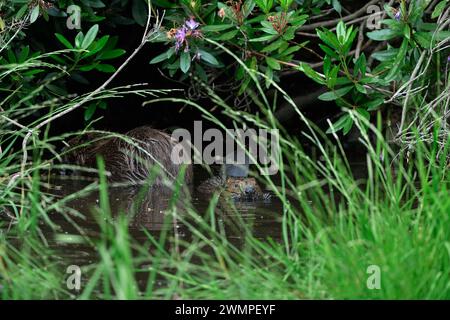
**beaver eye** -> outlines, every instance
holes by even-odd
[[[234,185],[236,189],[237,188],[240,186],[237,184]]]

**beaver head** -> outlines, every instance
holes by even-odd
[[[234,177],[228,177],[226,180],[225,190],[231,194],[232,196],[235,195],[246,198],[252,198],[256,196],[261,193],[260,187],[257,183],[255,178],[251,177],[240,178]]]

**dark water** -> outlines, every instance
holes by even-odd
[[[211,198],[196,191],[196,186],[208,177],[196,171],[196,180],[193,186],[178,195],[176,202],[172,204],[174,195],[172,189],[167,187],[160,187],[148,189],[124,187],[112,187],[108,188],[109,204],[112,212],[113,220],[120,214],[126,215],[129,219],[129,232],[134,241],[140,244],[148,242],[147,232],[157,239],[162,231],[166,231],[169,237],[175,236],[179,239],[189,242],[192,237],[191,231],[185,224],[185,220],[196,226],[186,208],[189,207],[209,223],[211,217],[208,209]],[[214,220],[224,233],[228,241],[237,246],[244,245],[245,235],[244,229],[250,230],[252,236],[261,239],[270,238],[275,241],[282,241],[282,230],[281,225],[283,206],[279,199],[272,197],[270,201],[226,201],[220,200],[214,209]],[[53,229],[48,232],[49,242],[69,260],[73,263],[79,265],[91,264],[98,259],[98,254],[92,245],[66,243],[59,240],[68,238],[70,243],[70,235],[77,235],[81,233],[94,239],[99,238],[100,232],[98,217],[98,210],[100,203],[98,191],[94,191],[86,195],[77,197],[70,201],[69,206],[81,214],[80,218],[55,212],[50,218],[60,227],[59,236],[55,238]],[[60,197],[66,196],[85,188],[90,182],[71,179],[53,181],[53,193]],[[366,174],[365,155],[357,151],[347,154],[355,179],[363,179]],[[179,218],[174,218],[170,211],[171,206],[175,206]],[[276,185],[280,184],[276,176],[272,178]],[[65,216],[70,216],[74,223],[69,222]],[[260,184],[263,190],[264,186]]]
[[[126,215],[129,219],[128,231],[134,243],[147,245],[150,255],[152,252],[147,233],[158,239],[162,232],[167,232],[168,238],[176,237],[183,242],[189,243],[193,236],[192,232],[185,222],[194,223],[187,209],[189,207],[208,222],[211,217],[211,213],[208,209],[210,205],[210,196],[198,193],[194,185],[191,189],[181,193],[174,202],[171,188],[163,187],[147,189],[124,187],[112,187],[108,188],[109,204],[112,214],[112,226],[120,213]],[[68,207],[73,209],[50,213],[50,218],[59,228],[55,231],[43,226],[44,235],[50,246],[54,249],[60,260],[67,265],[87,266],[95,264],[100,258],[94,242],[101,240],[100,220],[106,218],[99,213],[100,199],[98,191],[93,191],[87,194],[75,197],[68,203]],[[269,201],[239,201],[230,203],[220,200],[214,210],[213,214],[216,226],[227,239],[232,244],[239,248],[245,244],[246,231],[251,232],[252,236],[263,240],[269,238],[277,242],[282,242],[282,228],[281,224],[283,209],[282,204],[275,196]],[[50,182],[52,186],[47,192],[54,195],[58,198],[63,198],[81,190],[92,183],[75,179],[63,180],[54,179]],[[362,178],[365,174],[365,165],[360,156],[350,162],[355,175]],[[141,273],[138,277],[138,283],[144,288],[147,277]],[[174,206],[177,208],[178,218],[174,218],[169,209]],[[174,249],[169,240],[165,247],[169,251]],[[92,239],[91,243],[85,242],[86,238]],[[157,286],[161,287],[165,284],[160,281]]]
[[[147,232],[158,240],[162,231],[166,231],[169,238],[176,236],[179,240],[189,242],[192,238],[192,233],[185,222],[196,224],[187,209],[189,207],[209,223],[210,215],[209,208],[211,197],[195,191],[195,186],[178,196],[178,202],[173,200],[174,195],[172,189],[165,187],[155,187],[148,189],[125,187],[112,187],[108,189],[109,201],[113,222],[120,213],[126,215],[129,219],[129,232],[134,241],[141,245],[149,242]],[[51,218],[60,228],[55,236],[53,230],[48,230],[48,240],[51,246],[67,261],[67,265],[74,264],[80,266],[90,265],[100,259],[94,246],[84,243],[76,243],[71,236],[83,234],[94,240],[100,238],[99,216],[100,197],[98,192],[94,191],[86,195],[74,199],[67,205],[81,214],[78,218],[69,212],[63,214],[56,212],[52,214]],[[273,196],[270,201],[227,201],[221,198],[214,210],[214,218],[217,228],[223,231],[228,241],[238,247],[244,244],[245,238],[245,227],[255,237],[261,239],[271,238],[276,241],[281,241],[282,235],[281,225],[282,203]],[[57,193],[60,198],[85,188],[90,183],[74,180],[55,180],[53,184],[53,193]],[[169,209],[175,205],[178,219],[172,215]],[[171,243],[167,242],[166,249],[171,250]]]

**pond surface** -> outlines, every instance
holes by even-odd
[[[189,192],[182,193],[175,205],[180,219],[175,219],[170,212],[171,204],[173,200],[173,191],[169,188],[160,187],[150,188],[147,193],[140,188],[122,187],[110,187],[108,191],[110,208],[114,220],[120,213],[129,216],[129,232],[134,241],[143,245],[149,242],[147,231],[157,240],[164,229],[172,239],[175,235],[179,240],[189,242],[192,238],[192,233],[184,221],[193,222],[192,216],[186,212],[186,205],[191,205],[191,209],[207,220],[210,216],[209,209],[211,196],[198,193],[193,186]],[[63,214],[55,212],[51,217],[52,221],[60,227],[55,238],[54,231],[44,229],[50,246],[54,248],[68,266],[72,264],[80,266],[90,265],[98,261],[99,256],[94,246],[84,243],[71,243],[71,235],[85,235],[92,239],[100,239],[100,230],[97,212],[100,202],[98,190],[69,201],[68,207],[75,210],[71,213]],[[229,202],[220,200],[214,210],[215,222],[221,229],[230,243],[238,247],[244,244],[245,240],[244,228],[248,228],[254,237],[261,239],[271,238],[276,241],[281,241],[282,237],[281,220],[283,210],[281,202],[273,196],[270,201],[243,201]],[[63,197],[74,193],[84,188],[92,182],[88,182],[69,180],[54,180],[52,184],[53,194]],[[172,250],[170,242],[166,242],[166,250]],[[80,212],[80,216],[76,218],[75,212]]]
[[[174,220],[168,210],[173,200],[173,191],[169,188],[150,188],[148,192],[142,192],[142,188],[119,187],[109,188],[108,192],[112,214],[116,216],[120,213],[127,214],[130,220],[129,231],[131,236],[139,243],[143,243],[149,238],[143,230],[145,230],[157,238],[162,230],[166,230],[170,236],[175,235],[181,239],[188,241],[192,236],[188,228],[183,223],[184,218],[189,215],[184,215],[185,207],[191,205],[192,209],[200,215],[209,219],[208,207],[211,201],[211,196],[199,193],[196,189],[196,185],[208,177],[202,177],[186,192],[181,194],[175,205],[181,218]],[[261,200],[255,201],[219,201],[214,210],[215,220],[224,227],[228,241],[237,246],[243,243],[243,224],[251,230],[253,236],[259,239],[271,238],[276,241],[282,241],[282,232],[281,225],[283,206],[279,199],[273,197],[268,201]],[[69,206],[82,214],[83,219],[75,219],[77,224],[85,234],[94,236],[99,233],[99,225],[93,213],[94,209],[99,207],[99,195],[96,191],[71,201]],[[86,182],[70,180],[53,181],[60,196],[69,195],[82,189],[91,182]],[[361,157],[352,155],[351,165],[355,178],[364,178],[366,170],[366,166]],[[56,213],[52,218],[68,234],[79,234],[80,229],[76,230],[67,220],[64,216]],[[97,255],[95,251],[77,253],[76,250],[69,255],[77,256],[78,263],[91,263]],[[277,185],[277,178],[272,179]]]
[[[189,228],[185,223],[185,218],[190,223],[189,215],[186,211],[186,205],[207,220],[210,216],[209,208],[211,200],[211,196],[198,193],[194,185],[189,191],[181,194],[175,204],[179,218],[174,218],[168,209],[173,205],[173,191],[169,188],[150,188],[147,193],[138,188],[124,187],[112,187],[108,188],[109,203],[114,221],[119,214],[125,214],[129,219],[129,233],[135,242],[143,245],[149,243],[148,232],[157,240],[162,231],[166,231],[169,237],[176,237],[182,241],[189,243],[193,236]],[[74,210],[63,214],[55,212],[50,216],[53,222],[61,228],[56,231],[43,227],[44,235],[50,245],[67,266],[71,265],[86,266],[94,264],[100,259],[94,245],[82,241],[71,241],[72,237],[80,240],[82,235],[95,241],[100,239],[99,215],[98,210],[100,203],[98,190],[83,195],[74,197],[67,206]],[[253,237],[263,240],[269,238],[277,242],[282,242],[282,221],[283,205],[275,196],[269,201],[234,201],[231,206],[225,201],[219,201],[214,210],[214,219],[229,242],[239,248],[245,244],[245,229],[250,230]],[[51,181],[52,187],[48,192],[62,198],[81,190],[93,182],[70,179],[56,180]],[[356,177],[365,175],[365,162],[355,160],[350,162]],[[146,275],[137,281],[145,287]],[[166,242],[166,250],[173,250],[170,242]],[[165,286],[161,281],[158,286]],[[203,176],[199,181],[203,181]]]

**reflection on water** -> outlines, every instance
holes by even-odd
[[[186,226],[185,221],[193,222],[188,213],[188,207],[203,217],[209,217],[208,208],[210,204],[210,196],[199,193],[190,189],[181,191],[177,197],[171,188],[165,187],[147,188],[125,187],[115,187],[108,190],[110,205],[113,217],[121,213],[125,213],[129,219],[129,231],[134,240],[142,244],[148,242],[148,235],[143,230],[148,232],[157,239],[162,230],[168,231],[171,236],[175,235],[180,239],[189,242],[192,236],[190,229]],[[230,202],[221,198],[214,210],[215,219],[229,242],[238,246],[244,243],[244,228],[250,230],[254,237],[262,239],[270,237],[276,241],[281,239],[281,223],[282,205],[276,198],[269,201],[246,201]],[[78,228],[68,221],[63,215],[56,213],[53,217],[54,222],[62,227],[62,233],[69,235],[82,233],[96,239],[100,232],[94,209],[99,207],[99,192],[92,192],[87,195],[74,199],[69,203],[69,207],[81,213],[82,218],[73,218]],[[82,265],[93,263],[99,257],[93,246],[77,244],[66,244],[56,241],[52,245],[71,263]],[[78,181],[65,180],[54,182],[61,196],[69,195],[82,189],[88,184]],[[170,212],[172,207],[176,207],[177,218]]]
[[[210,196],[202,194],[192,190],[183,190],[177,197],[170,188],[164,187],[151,188],[145,190],[136,188],[110,187],[108,193],[113,219],[120,213],[126,214],[129,219],[129,233],[136,242],[142,244],[148,244],[148,232],[157,240],[162,231],[167,231],[170,237],[175,236],[188,244],[194,237],[185,220],[191,223],[189,212],[195,211],[202,217],[211,218],[208,210],[210,203]],[[95,263],[100,259],[94,243],[63,241],[69,239],[71,235],[81,235],[94,240],[100,237],[100,227],[97,219],[99,215],[95,213],[100,204],[98,191],[94,191],[72,199],[67,205],[74,210],[68,213],[69,219],[59,212],[54,212],[51,216],[52,221],[61,228],[57,232],[60,237],[54,236],[55,232],[49,228],[48,232],[44,229],[44,234],[50,245],[64,261],[67,266],[74,264],[80,266],[87,266]],[[276,241],[281,241],[282,237],[281,219],[283,210],[282,204],[276,197],[272,197],[271,201],[241,201],[235,202],[231,205],[225,201],[220,200],[214,210],[214,219],[221,234],[226,237],[228,241],[239,248],[245,245],[245,236],[249,229],[253,237],[264,239],[270,238]],[[61,198],[73,194],[86,187],[91,182],[86,182],[70,180],[54,180],[52,189],[47,191]],[[365,162],[359,161],[350,163],[355,178],[364,178],[366,174]],[[146,277],[142,273],[137,275],[139,285],[145,286]],[[173,250],[171,242],[166,242],[166,250]],[[175,219],[170,209],[175,207],[177,214]],[[157,286],[165,286],[159,278]],[[154,246],[144,246],[150,250],[154,250]],[[78,217],[75,213],[81,213]]]
[[[108,192],[112,214],[115,216],[120,213],[125,213],[129,219],[129,231],[134,240],[142,244],[148,242],[148,232],[157,240],[162,230],[167,231],[170,236],[175,236],[189,243],[192,235],[184,220],[189,219],[188,208],[209,220],[208,208],[210,204],[210,196],[195,191],[195,187],[181,192],[178,196],[174,196],[173,190],[167,187],[147,188],[109,188]],[[226,201],[220,200],[214,210],[214,216],[220,230],[230,243],[239,246],[244,244],[245,230],[250,230],[252,236],[261,239],[271,238],[275,241],[281,241],[282,237],[281,219],[283,210],[282,204],[275,196],[269,201],[236,201],[231,205]],[[85,234],[94,238],[99,234],[99,226],[93,213],[94,209],[99,207],[99,196],[97,191],[75,199],[70,202],[70,207],[81,213],[83,218],[79,219],[74,219],[79,228],[75,228],[63,215],[55,214],[52,218],[62,229],[66,234]],[[67,258],[72,257],[77,264],[92,263],[98,256],[93,246],[70,244],[64,254]],[[365,179],[366,172],[365,154],[356,151],[349,154],[350,164],[355,179]],[[60,191],[60,196],[69,195],[80,190],[88,184],[80,181],[63,180],[65,181],[53,181]],[[59,249],[64,248],[65,244],[56,242],[52,244]],[[169,210],[176,206],[177,218]],[[207,177],[200,177],[199,182],[203,181]]]

